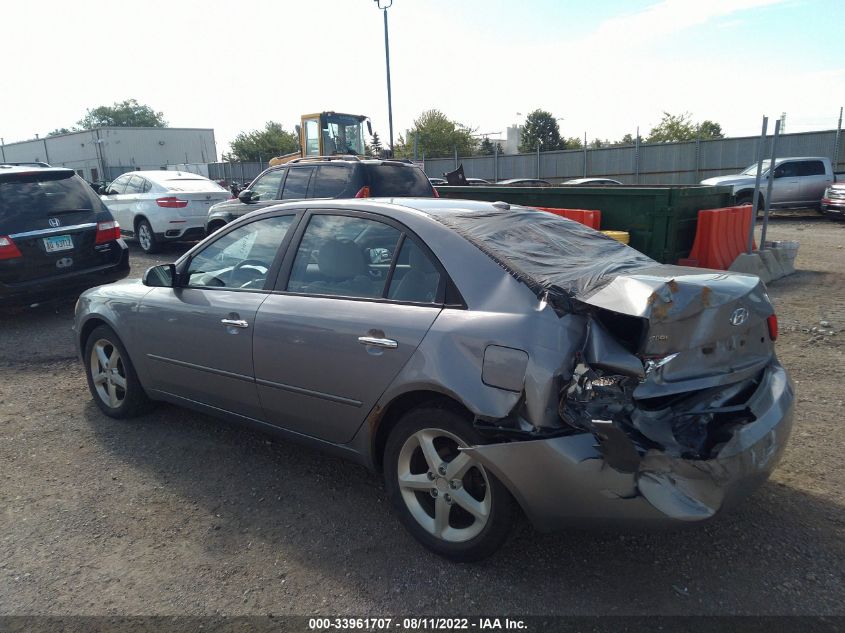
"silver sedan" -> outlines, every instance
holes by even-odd
[[[771,473],[782,452],[791,427],[792,386],[773,352],[778,323],[761,281],[753,276],[661,265],[628,247],[563,217],[505,204],[446,199],[313,200],[278,205],[246,215],[201,242],[174,263],[149,269],[142,281],[120,282],[85,292],[78,302],[75,318],[76,339],[94,401],[106,415],[123,419],[144,413],[154,401],[166,401],[242,422],[329,451],[383,472],[387,492],[401,522],[423,545],[453,560],[477,560],[494,552],[505,540],[518,509],[544,531],[573,523],[678,524],[708,520],[745,497]]]

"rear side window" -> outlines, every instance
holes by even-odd
[[[41,218],[69,211],[98,211],[102,208],[99,199],[87,183],[74,174],[63,174],[57,178],[55,173],[48,174],[28,174],[6,179],[0,180],[0,234],[24,230],[28,224],[28,220],[34,217]]]
[[[439,289],[441,281],[441,275],[433,262],[412,239],[406,237],[399,252],[387,297],[394,300],[421,303],[437,303]]]
[[[803,161],[798,164],[798,175],[803,176],[824,175],[825,173],[824,164],[820,161]]]
[[[282,199],[304,199],[307,195],[309,181],[314,168],[291,168],[284,185],[284,190],[282,195]]]
[[[352,170],[345,165],[321,165],[317,169],[313,184],[311,197],[316,198],[334,198],[341,197],[344,192],[348,187],[352,178]]]
[[[370,195],[374,197],[391,197],[395,196],[408,197],[434,197],[432,186],[425,174],[419,168],[409,165],[376,164],[367,166],[370,178]]]

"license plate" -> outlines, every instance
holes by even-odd
[[[73,248],[73,242],[70,235],[63,235],[57,236],[43,238],[45,248],[48,253],[74,249]]]

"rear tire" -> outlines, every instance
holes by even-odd
[[[134,417],[143,413],[150,408],[151,402],[142,387],[126,350],[116,333],[109,326],[101,325],[94,329],[88,337],[85,343],[83,360],[89,389],[95,402],[103,413],[113,418],[122,419]]]
[[[449,409],[431,405],[412,410],[403,417],[389,435],[384,453],[384,475],[387,494],[402,523],[417,540],[433,552],[457,562],[477,561],[492,555],[506,540],[514,521],[516,504],[503,484],[477,461],[457,449],[485,443],[483,439],[464,418]]]
[[[143,251],[148,254],[152,254],[157,253],[160,249],[160,245],[150,224],[147,219],[141,219],[137,222],[136,235],[140,246]]]

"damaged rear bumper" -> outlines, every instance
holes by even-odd
[[[476,446],[466,449],[505,484],[538,530],[548,530],[580,523],[634,524],[651,525],[695,522],[708,519],[746,497],[768,478],[781,456],[792,425],[793,388],[783,367],[774,360],[766,369],[759,385],[747,404],[755,417],[754,421],[741,425],[710,459],[683,459],[653,448],[639,455],[639,464],[626,473],[609,465],[600,450],[597,438],[590,432],[549,439],[522,441]]]

